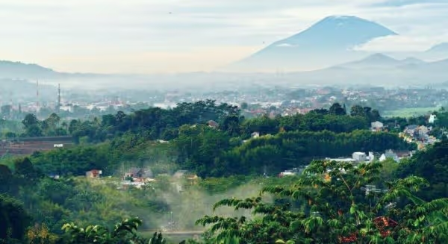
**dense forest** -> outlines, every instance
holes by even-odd
[[[194,103],[182,103],[172,109],[149,108],[126,114],[122,112],[85,121],[77,120],[65,121],[55,114],[42,121],[32,114],[25,115],[22,132],[7,134],[6,138],[18,140],[23,137],[71,135],[76,143],[74,147],[34,153],[25,157],[4,157],[0,162],[0,243],[140,243],[162,243],[171,241],[158,233],[166,223],[176,223],[177,229],[198,230],[209,227],[200,240],[188,240],[192,243],[383,243],[444,243],[447,239],[448,198],[447,177],[448,144],[442,132],[448,121],[448,113],[443,110],[435,112],[438,118],[433,130],[442,141],[398,164],[392,160],[362,164],[356,167],[351,164],[325,161],[325,158],[348,157],[355,151],[382,153],[387,150],[415,150],[417,146],[398,137],[398,133],[410,124],[427,125],[427,119],[421,117],[408,119],[394,118],[385,119],[375,110],[368,107],[354,106],[348,110],[337,102],[329,109],[319,109],[304,115],[250,118],[245,119],[237,107],[208,100]],[[139,189],[132,187],[121,189],[119,183],[127,169],[134,168],[150,168],[155,180]],[[280,171],[298,167],[307,168],[300,176],[282,178],[275,177]],[[193,183],[186,178],[174,179],[171,175],[178,170],[186,170],[200,177]],[[102,170],[101,180],[88,180],[85,173],[94,169]],[[370,130],[370,122],[382,121],[387,129],[379,132]],[[379,187],[370,194],[365,190],[372,186]],[[380,220],[386,220],[387,224],[378,224]],[[218,206],[229,206],[235,208],[222,208]]]

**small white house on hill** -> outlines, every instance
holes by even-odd
[[[367,160],[367,155],[363,152],[355,152],[352,154],[352,158],[357,161],[360,162],[368,161]]]
[[[377,121],[376,122],[372,122],[371,125],[371,130],[374,131],[379,131],[383,130],[384,126],[385,125],[381,122]]]
[[[389,158],[393,159],[395,162],[399,162],[400,160],[397,154],[391,150],[385,150],[387,151],[383,154],[381,156],[379,160],[381,162],[382,162]]]
[[[428,123],[433,124],[434,124],[437,118],[437,116],[433,114],[431,114],[428,120]]]
[[[251,134],[251,138],[256,139],[254,138],[259,138],[260,136],[259,132],[254,132]]]

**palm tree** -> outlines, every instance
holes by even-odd
[[[63,127],[61,128],[65,128],[64,129],[68,134],[68,123],[65,121],[63,121],[61,125]]]

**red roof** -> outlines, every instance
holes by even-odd
[[[98,177],[96,176],[100,175],[101,171],[99,170],[94,170],[96,169],[89,171],[94,177]]]

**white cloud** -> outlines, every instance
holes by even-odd
[[[295,47],[298,45],[295,45],[287,43],[280,43],[282,44],[278,44],[277,47],[288,47],[286,48],[291,47]]]
[[[431,37],[433,38],[425,37],[420,37],[398,36],[389,36],[377,38],[361,46],[355,47],[354,49],[359,51],[380,52],[415,52],[428,50],[431,47],[443,41],[443,38]]]
[[[197,60],[193,63],[216,64],[220,61],[211,54],[207,54],[207,50],[218,50],[221,45],[228,54],[222,64],[232,59],[236,60],[247,54],[244,50],[255,50],[261,45],[266,45],[302,31],[317,21],[329,15],[352,15],[373,20],[388,27],[404,36],[399,39],[379,39],[359,48],[364,49],[381,49],[387,45],[391,48],[410,49],[428,47],[433,39],[443,40],[448,26],[448,4],[417,4],[401,6],[375,4],[394,1],[390,0],[285,0],[280,1],[266,0],[125,0],[0,0],[0,33],[2,33],[1,58],[41,63],[61,70],[74,71],[92,71],[96,68],[104,72],[109,68],[111,72],[119,71],[134,70],[133,65],[141,72],[146,68],[140,64],[145,63],[151,64],[155,59],[162,60],[155,65],[170,70],[173,57],[177,57],[177,67],[184,69],[183,64],[193,69],[191,59]],[[167,58],[156,55],[140,55],[144,53],[163,53]],[[125,61],[126,65],[120,64],[119,58],[126,56]],[[110,62],[114,57],[118,57],[116,61]],[[149,64],[147,70],[152,71]],[[206,66],[198,64],[198,68]],[[233,46],[235,51],[230,51]],[[201,57],[201,61],[195,57]]]
[[[448,19],[445,17],[448,12],[448,3],[419,3],[413,0],[411,5],[401,5],[396,7],[390,6],[385,6],[374,8],[370,8],[363,10],[366,15],[376,19],[380,20],[380,23],[390,28],[400,34],[399,36],[388,36],[375,39],[361,46],[354,48],[357,50],[376,52],[405,52],[424,51],[441,42],[448,42]]]

